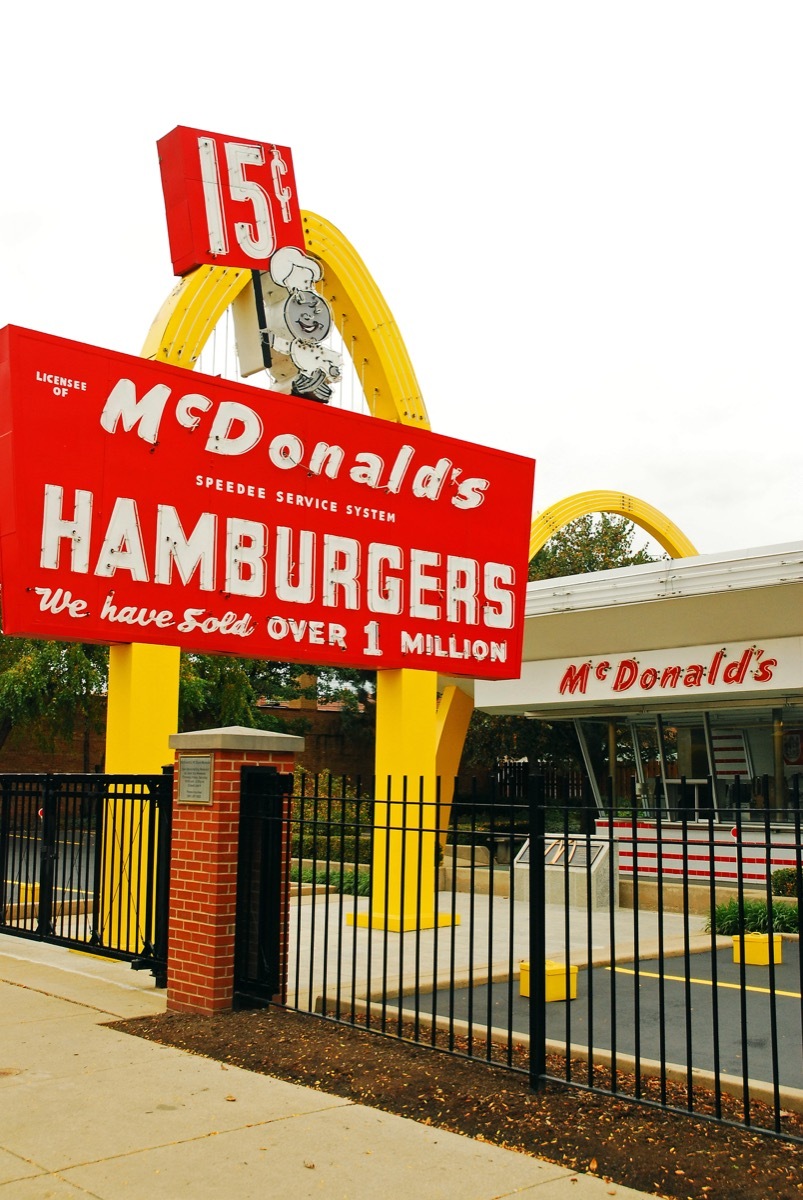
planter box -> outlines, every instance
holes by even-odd
[[[768,965],[770,960],[770,935],[766,933],[746,933],[744,937],[744,961],[746,965]],[[782,964],[782,939],[780,934],[774,934],[772,938],[773,944],[773,959],[776,964]],[[741,939],[739,935],[735,935],[732,940],[733,944],[733,962],[738,964],[741,960]]]
[[[545,964],[546,980],[546,1002],[563,1001],[567,1000],[567,973],[565,965],[559,964],[547,959]],[[530,962],[520,962],[520,996],[528,999],[530,995]],[[571,965],[569,969],[569,994],[568,999],[575,999],[577,994],[577,966]]]

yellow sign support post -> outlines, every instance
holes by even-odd
[[[109,773],[156,773],[173,760],[166,739],[177,730],[180,653],[179,648],[140,644],[110,647],[105,770]]]
[[[440,800],[436,770],[436,735],[435,722],[437,677],[431,672],[396,670],[377,673],[376,794],[370,918],[372,926],[397,932],[429,928],[452,921],[449,913],[438,913],[435,899],[437,884]],[[368,925],[368,912],[357,915],[357,924]]]

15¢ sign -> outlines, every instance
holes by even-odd
[[[274,251],[286,246],[303,248],[304,241],[291,154],[287,147],[217,134],[178,126],[158,142],[158,147],[172,261],[175,274],[184,275],[204,264],[265,270]]]

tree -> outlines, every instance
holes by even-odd
[[[355,733],[365,725],[366,737],[373,729],[373,673],[317,667],[302,668],[297,664],[224,656],[182,653],[179,700],[179,730],[235,725],[258,726],[270,723],[270,710],[259,706],[259,700],[277,703],[302,697],[341,701],[345,719]],[[52,745],[55,738],[69,739],[102,728],[108,677],[108,650],[105,646],[0,636],[0,750],[14,728],[24,727],[45,745]],[[356,720],[361,709],[367,713],[367,719]]]
[[[635,525],[621,516],[604,514],[581,516],[556,533],[532,559],[529,570],[529,580],[548,579],[656,561],[646,544],[634,550]],[[573,727],[567,722],[550,722],[510,716],[495,716],[474,711],[463,754],[463,768],[492,767],[499,757],[526,758],[532,762],[546,760],[557,762],[570,760],[579,764],[578,747]]]
[[[85,733],[90,727],[99,728],[102,720],[101,697],[105,696],[108,676],[108,650],[98,645],[33,640],[0,636],[0,749],[15,726],[37,724],[37,735],[49,741],[58,736],[71,739],[79,729]]]
[[[571,522],[552,537],[531,560],[528,579],[537,580],[580,574],[656,561],[646,544],[639,548],[633,549],[636,526],[624,517],[605,513],[585,515]]]
[[[314,685],[305,685],[299,681],[299,666],[251,658],[184,653],[181,658],[179,701],[179,723],[182,730],[236,725],[251,726],[260,722],[259,699],[277,702],[315,694]]]
[[[341,704],[345,713],[355,714],[362,709],[366,711],[372,710],[376,689],[376,672],[357,668],[314,668],[317,674],[318,697],[325,702],[337,702]]]
[[[575,760],[577,747],[573,727],[563,722],[552,723],[515,716],[501,716],[488,714],[475,710],[472,716],[462,756],[462,770],[472,772],[493,767],[499,759],[527,759],[531,762],[544,761],[562,762]]]
[[[181,730],[232,725],[263,725],[270,722],[269,709],[258,705],[259,700],[270,704],[302,698],[341,702],[345,721],[353,730],[360,707],[370,714],[373,710],[369,702],[375,690],[373,672],[223,656],[184,653],[181,660],[180,694],[179,701]],[[368,725],[373,729],[373,722],[369,717]]]

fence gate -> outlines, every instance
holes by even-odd
[[[164,986],[166,973],[168,900],[173,769],[161,775],[0,775],[0,932],[73,946],[91,946],[96,952],[131,961],[134,966],[153,970],[158,986]]]
[[[283,901],[282,875],[283,865],[282,845],[283,807],[288,791],[292,786],[292,777],[278,772],[274,767],[242,767],[235,940],[234,1003],[235,1008],[260,1007],[280,997],[284,989],[282,974],[286,900]]]

